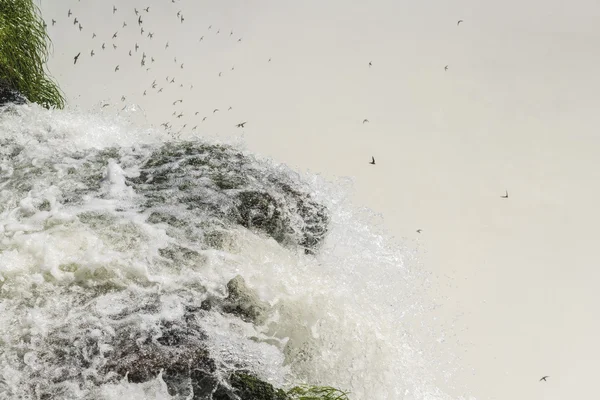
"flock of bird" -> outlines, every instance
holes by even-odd
[[[146,31],[144,23],[144,13],[149,14],[152,7],[148,6],[139,10],[135,8],[123,12],[130,17],[134,19],[141,36],[149,40],[153,40],[154,32]],[[163,92],[165,85],[158,85],[158,79],[157,77],[148,88],[144,90],[142,95],[147,96],[148,90],[152,90],[157,94]],[[188,124],[183,124],[180,131],[176,132],[172,131],[173,125],[169,120],[161,124],[162,127],[175,137],[181,130],[186,128]],[[75,27],[81,32],[84,28],[78,18],[73,15],[70,8],[66,14],[67,18],[73,18],[72,22]],[[135,54],[139,54],[141,47],[139,42],[130,44],[131,48],[127,53],[131,58]],[[148,57],[145,51],[141,50],[140,67],[149,71],[151,68],[147,66]],[[110,38],[113,51],[118,48],[116,41],[119,37],[119,30],[116,30]],[[179,10],[175,15],[182,25],[185,20],[183,12]],[[175,84],[175,77],[171,76],[166,76],[165,81],[167,85]],[[171,116],[179,119],[184,116],[183,112],[174,110]],[[114,5],[112,7],[112,13],[115,17],[122,11]],[[83,52],[78,52],[73,59],[73,64],[76,65]],[[183,103],[184,99],[177,99],[172,104],[174,108],[179,104]],[[174,57],[174,62],[178,65],[179,69],[184,69],[184,63],[177,63],[177,57]],[[236,128],[244,128],[247,121],[235,124]],[[219,34],[221,30],[217,29],[213,30],[212,25],[208,25],[208,31],[213,31]],[[100,51],[106,51],[106,42],[101,42]],[[500,196],[501,198],[508,199],[510,193],[506,190],[504,195]],[[128,27],[127,21],[123,21],[120,29],[124,29]],[[120,66],[118,63],[114,68],[115,73],[120,72]],[[89,53],[89,57],[94,57],[96,53],[93,48]],[[373,155],[369,164],[376,165],[375,158]],[[57,20],[51,19],[51,26],[57,25]],[[149,60],[150,64],[155,63],[155,59],[152,55]],[[164,50],[169,49],[169,41],[165,42]],[[373,61],[368,61],[368,68],[373,68]],[[543,376],[539,381],[546,381],[549,376]],[[207,120],[208,116],[202,116],[201,123]],[[444,71],[449,71],[449,65],[444,65]],[[212,114],[219,112],[219,108],[214,108]],[[457,26],[460,26],[463,21],[462,19],[457,21]],[[362,122],[364,124],[369,123],[369,121],[366,117]],[[102,108],[109,106],[109,102],[101,105]],[[231,38],[234,34],[232,29],[228,34]],[[97,35],[93,32],[91,38],[96,39]],[[204,41],[204,36],[200,36],[199,42]],[[121,101],[125,101],[126,97],[122,94]],[[238,37],[236,42],[242,42],[242,38]],[[194,116],[198,117],[199,111],[195,111]],[[191,130],[196,130],[199,125],[195,125]],[[423,229],[417,229],[416,233],[421,233]],[[219,72],[218,77],[222,77],[222,72]],[[229,111],[233,110],[231,106],[227,110]],[[270,57],[267,62],[272,62]],[[231,67],[232,72],[236,67]],[[177,0],[171,0],[173,4]],[[180,83],[180,87],[183,87],[183,83]],[[191,91],[194,85],[190,85]]]
[[[116,19],[122,12],[126,20],[119,24],[121,30],[135,23],[142,39],[152,40],[155,33],[148,30],[144,23],[145,15],[151,12],[151,6],[139,9],[134,7],[130,10],[123,10],[112,4],[112,14]],[[151,65],[156,61],[153,55],[149,57],[142,48],[142,40],[130,44],[131,48],[128,52],[129,57],[139,56],[139,65],[147,72],[151,70]],[[142,96],[148,96],[152,90],[157,94],[162,93],[166,86],[176,84],[176,78],[172,76],[165,76],[165,84],[159,84],[160,78],[155,78],[148,88],[143,90]],[[114,51],[123,43],[118,43],[119,37],[119,30],[115,30],[110,39],[109,46],[107,46],[107,41],[97,42],[97,48],[89,50],[89,57],[92,58],[97,55],[97,51],[104,51],[111,45]],[[179,125],[179,130],[175,130],[172,121],[166,121],[160,124],[172,137],[177,137],[187,128],[187,124]],[[70,8],[65,15],[80,32],[84,30],[82,23]],[[184,23],[185,17],[182,11],[178,10],[175,15],[180,24]],[[179,120],[185,115],[181,110],[174,110],[171,116]],[[79,51],[73,58],[73,64],[77,65],[83,52]],[[180,70],[184,68],[185,63],[176,61],[178,57],[174,57],[174,62]],[[210,24],[207,29],[216,35],[220,34],[220,29],[214,29]],[[174,107],[184,102],[182,98],[171,103]],[[244,128],[247,121],[234,124],[238,128]],[[114,68],[114,73],[118,73],[122,64],[116,64]],[[205,122],[210,114],[201,116],[200,123]],[[50,26],[54,27],[58,21],[52,17]],[[165,52],[171,46],[167,40],[164,47]],[[109,107],[111,103],[105,102],[100,108]],[[234,37],[237,42],[242,42],[243,37]],[[220,108],[213,108],[212,114],[219,112]],[[92,39],[96,39],[98,35],[92,31]],[[196,111],[193,116],[199,118],[200,111]],[[229,38],[234,36],[234,31],[230,29]],[[125,102],[127,96],[121,95],[121,101]],[[191,128],[192,132],[198,129],[198,124]],[[199,42],[203,41],[205,37],[200,35]],[[184,88],[184,83],[178,83],[180,88]],[[189,84],[190,91],[194,89],[193,84]],[[218,77],[222,76],[224,72],[219,72]],[[233,107],[229,106],[227,111],[231,111]],[[231,71],[235,70],[235,66],[231,66]],[[123,110],[128,106],[126,105],[121,109]],[[270,57],[267,62],[272,62]],[[46,29],[49,24],[45,23]],[[170,1],[176,4],[175,0]]]

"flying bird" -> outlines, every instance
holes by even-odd
[[[146,90],[144,90],[143,95],[144,96],[146,96]]]
[[[113,39],[117,38],[118,31],[114,33],[112,37]]]
[[[205,121],[207,117],[203,117],[202,122],[204,122]]]
[[[370,68],[372,66],[372,62],[369,62],[368,66],[369,65]]]
[[[105,48],[105,43],[103,43],[102,46],[102,50],[106,49]]]
[[[113,4],[113,14],[116,14],[114,13],[118,10],[117,9]]]
[[[143,21],[142,20],[141,14],[138,19],[138,25],[141,25]]]
[[[136,42],[135,46],[135,50],[137,53],[137,51],[139,47],[139,46]]]
[[[153,38],[153,34],[154,33],[150,32],[149,31],[148,36],[151,40]]]
[[[422,231],[422,229],[417,229],[416,231],[417,233],[421,233]]]
[[[507,189],[505,192],[505,195],[501,196],[501,198],[508,198],[509,196]]]
[[[362,123],[365,124],[363,123],[371,122],[367,119],[364,119]]]
[[[76,64],[81,53],[80,51],[74,58],[74,64]]]
[[[246,123],[248,122],[243,122],[238,124],[235,126],[239,128],[244,128]]]
[[[214,109],[213,112],[214,113],[220,110],[218,109]]]
[[[117,46],[114,44],[113,43],[113,47],[116,51]]]
[[[68,16],[69,18],[72,14],[71,10],[69,8],[68,12]]]
[[[94,50],[91,50],[90,56],[91,55],[93,57],[95,55]]]
[[[138,11],[137,8],[134,8],[134,11],[136,15],[138,15]]]
[[[56,23],[56,20],[52,19],[52,25],[53,27]]]
[[[132,52],[130,49],[128,54],[130,55],[128,56],[132,56]]]
[[[123,22],[122,28],[123,26],[123,28],[127,26],[126,22]]]
[[[546,378],[550,377],[548,376],[544,376],[538,381],[547,381]]]
[[[232,109],[231,105],[228,109],[228,111],[232,110]]]
[[[73,24],[75,25],[79,22],[77,18],[75,16]]]
[[[96,35],[94,32],[92,38],[93,40],[96,36]]]
[[[115,72],[119,71],[119,66],[118,64],[115,68]]]
[[[461,20],[458,20],[457,25],[457,26],[462,22],[463,22],[462,18]]]
[[[448,69],[448,65],[447,65],[444,67],[445,71],[449,70]]]
[[[374,165],[375,165],[375,160],[373,156],[372,157],[372,161],[368,163]]]
[[[144,9],[146,12],[149,12],[150,7],[148,7]]]
[[[166,50],[169,46],[169,42],[166,42],[165,48]]]
[[[83,28],[81,24],[79,22],[78,27],[80,31],[83,29]]]

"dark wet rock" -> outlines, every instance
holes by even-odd
[[[261,324],[267,316],[270,310],[269,304],[261,300],[255,290],[252,289],[247,286],[242,276],[238,275],[227,283],[228,295],[224,300],[222,307],[224,312],[236,315],[246,322],[253,322],[257,324]]]
[[[193,399],[209,399],[210,394],[215,391],[219,384],[215,362],[210,356],[203,343],[206,337],[188,318],[185,323],[164,322],[156,338],[140,335],[128,330],[120,333],[118,342],[113,346],[114,350],[103,370],[107,373],[114,373],[121,377],[127,377],[130,382],[138,383],[145,382],[156,377],[161,372],[170,394],[179,398],[187,398],[191,395]]]
[[[27,102],[27,100],[22,94],[10,87],[10,85],[4,81],[0,79],[0,106],[6,105],[11,103],[16,104],[23,104]]]
[[[225,221],[267,234],[283,245],[295,244],[303,247],[307,253],[313,253],[322,242],[327,232],[329,217],[326,207],[318,203],[308,194],[297,188],[285,174],[269,172],[259,167],[253,159],[227,146],[188,142],[166,144],[156,151],[143,163],[139,176],[129,179],[136,191],[144,194],[147,200],[145,206],[151,210],[150,222],[170,222],[171,217],[164,215],[158,216],[162,207],[185,207],[185,211],[198,214],[201,220]],[[207,247],[214,244],[205,240]]]
[[[229,378],[230,384],[233,390],[228,389],[221,385],[213,395],[212,400],[218,400],[288,400],[289,398],[283,390],[274,388],[272,385],[259,379],[254,376],[243,371],[239,371],[232,374]]]

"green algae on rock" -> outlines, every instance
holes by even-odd
[[[0,105],[11,102],[22,103],[23,99],[17,94],[20,94],[30,101],[37,103],[47,108],[55,107],[64,108],[64,98],[57,84],[48,77],[45,70],[45,65],[48,59],[50,39],[47,34],[45,24],[41,18],[39,9],[32,0],[2,0],[0,4]]]

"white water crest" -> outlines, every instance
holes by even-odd
[[[0,398],[99,398],[106,399],[187,398],[167,387],[164,371],[133,383],[123,374],[128,347],[167,339],[167,330],[183,327],[193,332],[179,348],[204,347],[215,364],[217,379],[223,379],[231,370],[244,369],[275,386],[286,388],[302,383],[333,386],[351,392],[350,399],[451,399],[435,385],[436,376],[453,372],[435,356],[436,343],[426,322],[431,303],[426,297],[427,280],[409,251],[393,243],[378,227],[371,213],[349,206],[349,182],[330,183],[317,176],[298,174],[282,165],[256,158],[241,150],[206,142],[168,143],[162,133],[98,115],[44,110],[34,104],[0,109]],[[281,218],[290,225],[270,231],[245,227],[230,218],[234,198],[249,187],[289,206]],[[250,321],[205,305],[206,299],[227,297],[227,283],[239,274],[270,310],[261,321]],[[322,215],[313,203],[290,203],[289,186],[304,193],[327,209],[327,231],[322,241],[317,222],[298,215]]]

